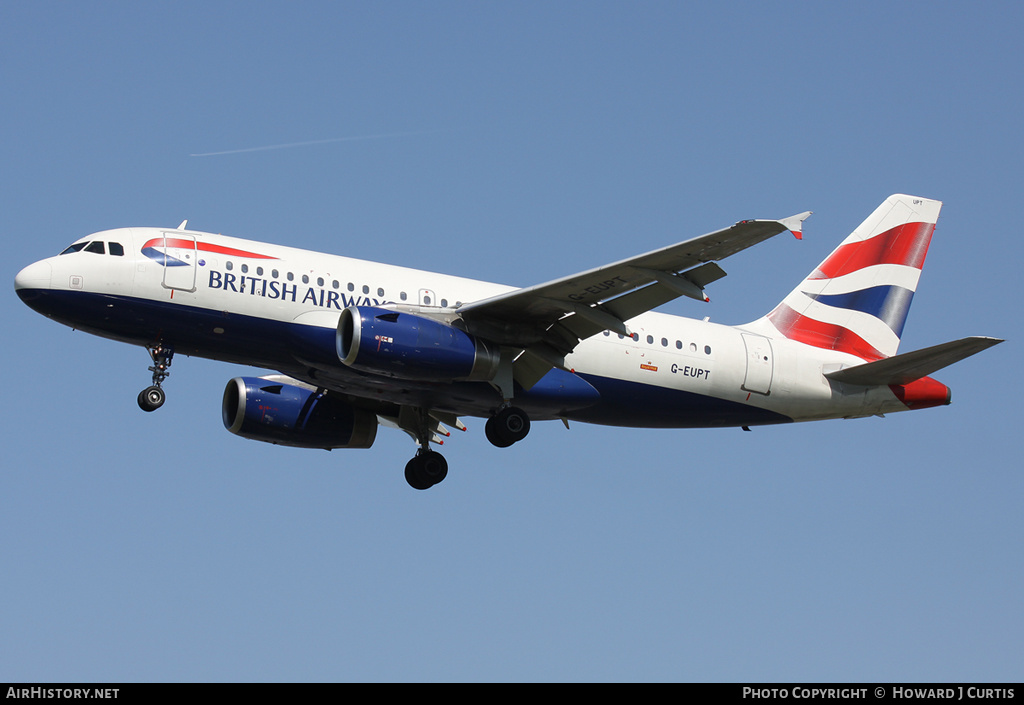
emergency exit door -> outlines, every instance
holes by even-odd
[[[774,367],[771,343],[768,338],[754,334],[742,333],[746,354],[746,370],[742,389],[751,392],[766,395],[770,393]]]

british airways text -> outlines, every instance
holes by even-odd
[[[319,307],[334,308],[341,310],[351,305],[380,305],[386,302],[374,298],[348,295],[341,292],[304,285],[301,290],[298,284],[290,284],[286,282],[211,270],[209,280],[209,289],[221,289],[238,293],[311,305]]]

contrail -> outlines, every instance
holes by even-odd
[[[340,142],[377,139],[435,133],[442,130],[427,130],[423,131],[415,131],[344,137],[272,145],[203,153],[195,153],[188,155],[192,157],[206,157],[276,150],[298,147],[327,144]]]

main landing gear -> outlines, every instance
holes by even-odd
[[[405,468],[405,478],[410,486],[418,490],[426,490],[444,480],[448,472],[448,464],[444,457],[439,453],[429,449],[429,441],[439,432],[443,435],[448,435],[427,410],[406,407],[400,419],[400,426],[418,440],[420,448]],[[521,409],[508,405],[500,408],[485,424],[485,435],[492,444],[498,447],[507,447],[525,438],[530,429],[530,421],[528,415]]]
[[[398,418],[399,426],[413,437],[420,447],[416,454],[405,466],[405,478],[410,486],[418,490],[426,490],[444,480],[448,472],[448,463],[440,453],[430,450],[429,445],[432,439],[440,443],[438,435],[450,435],[427,408],[403,407]]]
[[[425,490],[444,480],[448,472],[448,464],[444,457],[439,453],[422,447],[417,453],[407,464],[405,470],[405,478],[410,486],[418,490]]]
[[[504,406],[492,417],[485,423],[485,434],[488,440],[495,446],[501,448],[508,447],[526,437],[530,429],[530,420],[525,412],[513,406]]]
[[[147,346],[147,350],[152,358],[154,364],[148,368],[152,373],[152,385],[140,392],[137,399],[139,406],[143,411],[151,412],[161,407],[166,399],[165,393],[162,389],[162,383],[169,375],[168,369],[171,365],[173,354],[173,347],[158,344],[154,346]]]

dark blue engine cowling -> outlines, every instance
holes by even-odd
[[[379,425],[375,414],[355,407],[329,394],[319,394],[314,390],[267,379],[244,377],[230,380],[225,389],[222,407],[223,423],[230,432],[246,438],[275,444],[306,448],[371,448]]]
[[[496,374],[500,357],[498,348],[443,322],[417,315],[380,308],[350,306],[343,310],[338,324],[337,337],[337,354],[343,363],[355,369],[409,380],[430,381],[465,380],[491,380]]]

